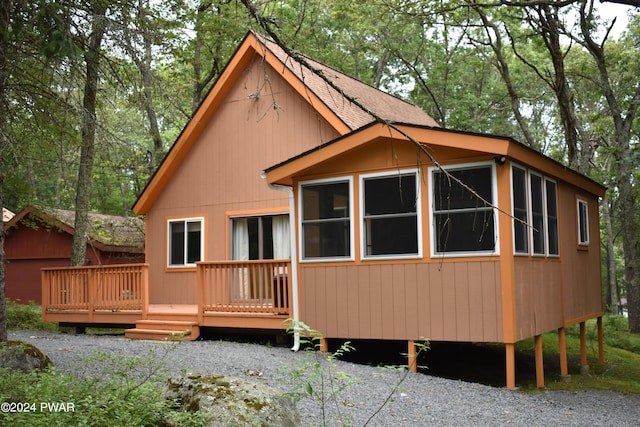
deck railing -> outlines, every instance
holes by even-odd
[[[119,311],[145,311],[148,306],[148,264],[127,264],[123,265],[50,268],[42,269],[42,308],[44,313],[55,311],[86,311],[90,314],[100,310]]]
[[[208,312],[251,313],[290,315],[292,302],[291,293],[291,282],[290,278],[291,264],[289,260],[256,260],[252,261],[231,261],[201,262],[197,263],[199,315]]]

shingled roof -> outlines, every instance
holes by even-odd
[[[348,98],[353,99],[383,120],[392,122],[409,123],[416,125],[439,127],[438,123],[418,106],[391,95],[304,55],[298,54],[312,69],[296,61],[274,42],[258,34],[252,33],[256,38],[304,83],[306,87],[325,103],[352,131],[360,128],[374,121],[374,117],[355,103],[350,102]],[[331,87],[318,73],[330,80],[341,92]]]
[[[145,229],[144,220],[138,217],[126,217],[94,213],[89,213],[89,222],[87,234],[93,243],[101,246],[101,250],[121,250],[125,248],[130,252],[144,252],[145,236]],[[5,225],[9,229],[16,225],[27,216],[35,216],[48,223],[53,227],[57,227],[70,234],[74,234],[75,216],[75,211],[60,209],[27,207]]]

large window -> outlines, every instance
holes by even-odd
[[[362,177],[361,191],[362,231],[363,246],[362,251],[365,258],[370,257],[414,255],[420,255],[419,206],[419,185],[417,172],[396,171],[383,175],[366,175]]]
[[[306,260],[321,259],[343,259],[352,257],[352,247],[351,204],[350,200],[351,194],[351,178],[340,180],[326,180],[305,182],[300,185],[300,196],[301,226],[302,230],[301,239],[302,258]]]
[[[557,190],[556,182],[551,179],[514,164],[511,167],[512,185],[514,250],[516,254],[548,256],[559,256],[558,219]]]
[[[202,261],[203,249],[203,218],[190,218],[188,219],[172,220],[168,221],[168,263],[170,267],[176,267],[195,266],[195,262]]]
[[[528,206],[527,177],[526,170],[519,167],[513,166],[512,171],[513,205],[513,210],[514,246],[515,253],[529,253],[529,245]]]
[[[432,223],[433,229],[432,238],[433,242],[432,246],[434,254],[450,254],[454,255],[473,254],[494,254],[498,253],[497,242],[497,227],[495,215],[495,189],[494,164],[480,164],[471,166],[446,168],[446,172],[435,168],[431,169],[432,186],[431,199],[433,216]]]
[[[588,204],[586,201],[578,199],[577,203],[578,211],[578,245],[585,246],[589,244],[589,231],[588,208]]]
[[[289,215],[271,215],[267,216],[238,217],[232,219],[232,256],[234,260],[256,260],[279,259],[286,259],[290,258],[290,240],[289,219]]]

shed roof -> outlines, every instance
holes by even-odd
[[[371,113],[383,120],[393,122],[410,122],[426,126],[438,126],[437,122],[417,106],[384,92],[314,60],[303,56],[306,65],[297,62],[275,43],[265,37],[249,31],[227,65],[177,139],[162,163],[158,168],[133,207],[134,212],[138,214],[146,214],[222,103],[225,97],[255,57],[259,56],[274,69],[339,133],[343,135],[377,120]],[[312,70],[321,70],[323,75],[336,87],[332,87]]]
[[[103,251],[110,251],[140,253],[144,253],[145,235],[145,229],[144,220],[138,217],[126,217],[94,213],[89,213],[89,223],[87,233],[93,244]],[[26,207],[5,225],[6,229],[17,226],[20,221],[28,217],[34,216],[56,228],[73,235],[75,222],[75,211],[62,209]]]

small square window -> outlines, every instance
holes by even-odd
[[[168,252],[168,263],[170,267],[194,266],[196,262],[202,261],[203,247],[203,239],[202,235],[203,225],[203,218],[194,218],[192,219],[170,220],[168,223],[168,239],[169,243]]]

